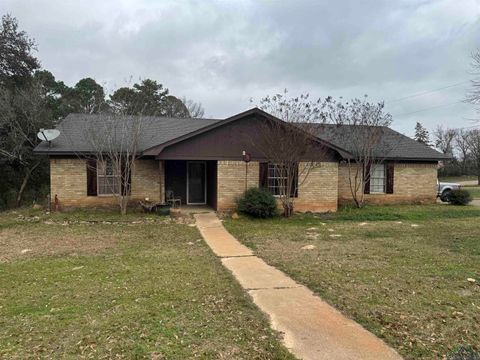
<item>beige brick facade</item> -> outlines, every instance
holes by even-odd
[[[109,207],[117,205],[117,199],[113,196],[87,196],[86,160],[78,158],[50,158],[50,165],[51,194],[53,203],[56,194],[62,207]],[[132,183],[131,200],[137,202],[147,197],[154,201],[159,201],[161,197],[161,177],[162,168],[156,160],[146,160],[138,159],[135,164],[135,168],[132,174]]]
[[[86,161],[78,158],[67,158],[63,159],[57,158],[50,158],[50,175],[51,191],[52,201],[56,194],[60,201],[67,201],[74,204],[87,197]]]
[[[356,170],[352,164],[350,170],[347,164],[340,163],[338,167],[338,198],[340,202],[345,202],[350,201],[352,197],[351,194],[349,179],[349,174],[352,179],[352,183],[353,183],[355,175]]]
[[[420,163],[395,163],[394,190],[394,195],[396,194],[401,197],[404,197],[424,202],[436,202],[437,186],[437,163],[428,163],[424,164]]]
[[[308,211],[317,212],[336,211],[338,203],[352,202],[348,180],[348,167],[344,164],[339,164],[335,162],[323,162],[316,164],[305,179],[303,170],[304,163],[300,165],[300,173],[298,197],[295,201],[295,210],[302,212]],[[117,200],[112,196],[87,196],[86,162],[82,159],[72,158],[50,158],[52,202],[56,194],[62,207],[92,207],[117,206]],[[365,194],[366,202],[379,203],[399,203],[404,202],[431,203],[436,201],[436,190],[437,168],[435,163],[396,163],[394,169],[394,194]],[[132,190],[131,197],[132,201],[137,203],[147,197],[153,201],[162,201],[164,197],[164,161],[139,159],[136,163],[132,176]],[[245,173],[246,167],[244,161],[217,161],[217,207],[219,211],[227,211],[235,209],[235,199],[245,191]],[[259,186],[259,162],[250,162],[248,166],[247,181],[247,188]]]
[[[333,162],[324,162],[316,164],[308,173],[306,177],[305,164],[300,164],[300,173],[298,197],[295,201],[295,210],[301,212],[310,211],[317,212],[336,211],[337,205],[338,164]],[[241,161],[218,161],[217,168],[217,193],[218,201],[217,206],[219,211],[232,211],[235,207],[235,199],[243,194],[245,187],[245,163]],[[248,166],[247,187],[259,187],[259,162],[251,162]]]
[[[304,212],[308,211],[317,212],[337,211],[338,195],[337,191],[338,177],[338,163],[334,162],[322,162],[316,164],[309,170],[305,170],[308,165],[302,163],[299,167],[299,182],[298,197],[295,201],[295,211]]]
[[[150,201],[158,202],[161,198],[161,180],[164,176],[161,176],[162,167],[160,161],[138,159],[135,163],[134,170],[132,176],[132,184],[131,195],[132,199],[142,199],[149,198]]]
[[[437,179],[437,163],[394,163],[394,189],[393,194],[365,194],[365,201],[372,203],[434,203],[436,200],[437,187],[436,183]],[[349,173],[347,164],[339,164],[338,193],[339,203],[348,203],[352,201],[351,191],[348,179]],[[350,174],[353,178],[355,172],[352,167]]]
[[[246,188],[245,184],[247,181],[247,188],[259,186],[259,162],[250,162],[247,167],[247,177],[246,174],[246,164],[242,161],[217,161],[217,207],[219,211],[227,211],[232,210],[236,207],[235,200],[236,198],[242,195]]]

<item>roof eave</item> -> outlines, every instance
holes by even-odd
[[[391,156],[385,156],[387,157],[382,157],[382,160],[391,161],[413,161],[422,162],[420,161],[429,162],[435,162],[449,160],[453,159],[450,157],[413,157]],[[354,157],[352,156],[346,156],[342,155],[343,160],[354,159]],[[349,154],[344,154],[347,155]]]

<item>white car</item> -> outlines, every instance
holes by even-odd
[[[456,183],[438,182],[438,179],[437,181],[438,188],[437,193],[437,197],[439,197],[442,202],[449,202],[449,196],[452,190],[456,190],[461,188],[462,187],[460,184]]]

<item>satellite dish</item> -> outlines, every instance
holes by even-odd
[[[40,130],[37,134],[37,136],[40,140],[49,142],[55,139],[56,138],[60,135],[60,131],[56,129],[40,129]]]

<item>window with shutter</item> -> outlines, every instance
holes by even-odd
[[[384,164],[372,164],[370,167],[370,183],[369,188],[371,194],[376,193],[386,193],[386,169]]]
[[[121,186],[121,177],[119,173],[115,173],[113,164],[111,160],[109,159],[103,161],[99,161],[97,164],[97,183],[98,195],[113,195],[120,194]]]
[[[369,161],[368,163],[364,165],[363,174],[364,179],[366,178],[364,185],[364,194],[369,194],[370,192],[370,170],[371,164]]]
[[[264,162],[259,164],[259,187],[262,188],[268,188],[268,163]]]
[[[394,162],[388,162],[386,165],[386,183],[387,181],[386,188],[386,193],[389,194],[393,194],[394,190]]]
[[[97,161],[93,159],[88,159],[86,162],[87,185],[87,196],[97,196]]]

